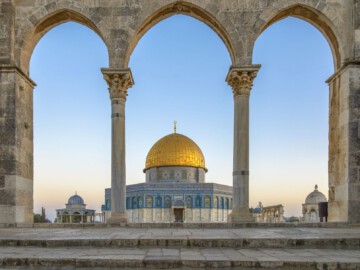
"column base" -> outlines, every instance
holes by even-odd
[[[248,208],[239,208],[237,209],[233,209],[231,214],[229,215],[230,219],[230,222],[234,223],[237,222],[255,222],[255,219],[251,213],[250,213]]]
[[[0,198],[0,223],[9,224],[33,224],[33,180],[16,175],[6,175],[4,176],[0,176],[0,187],[1,193]],[[0,172],[1,170],[2,163],[0,166]]]
[[[127,223],[127,214],[119,213],[112,213],[110,218],[107,221],[108,224],[111,225],[120,225],[122,223]]]

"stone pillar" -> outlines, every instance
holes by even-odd
[[[33,90],[35,83],[25,74],[21,70],[14,66],[0,66],[0,223],[33,223]]]
[[[112,111],[111,117],[112,119],[112,161],[111,168],[112,172],[111,177],[111,218],[107,219],[109,224],[118,224],[127,222],[126,205],[126,174],[125,151],[125,104],[128,90],[134,83],[130,69],[101,69],[105,79],[109,87]]]
[[[231,222],[252,222],[255,220],[249,210],[249,99],[252,86],[257,73],[261,66],[259,65],[251,65],[253,66],[231,67],[226,79],[227,83],[231,86],[234,96],[234,135],[233,158],[233,205],[231,217]]]
[[[329,181],[328,212],[328,222],[339,222],[360,223],[360,124],[360,62],[347,62],[328,81],[330,89],[329,135],[329,161],[328,165]]]

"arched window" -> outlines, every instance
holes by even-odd
[[[191,196],[187,196],[186,200],[186,204],[187,208],[192,208],[193,206],[193,201]]]
[[[166,196],[165,199],[165,208],[171,208],[171,197],[170,196]]]
[[[196,208],[201,208],[201,200],[202,202],[201,197],[199,194],[196,198]]]
[[[131,201],[130,197],[127,197],[126,200],[126,209],[131,209]]]
[[[138,208],[142,208],[143,206],[143,198],[140,196],[138,196]]]
[[[210,208],[211,206],[211,201],[210,196],[205,196],[204,201],[204,207],[206,208]]]
[[[137,201],[136,197],[132,197],[132,209],[136,209],[137,207]]]
[[[229,198],[226,198],[226,209],[229,209],[230,205]]]
[[[156,206],[157,208],[161,208],[162,206],[162,197],[161,196],[157,196],[156,199]]]
[[[153,197],[150,195],[149,194],[146,198],[146,207],[151,208],[153,207]]]
[[[221,197],[221,209],[224,209],[224,197]]]

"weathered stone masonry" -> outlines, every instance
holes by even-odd
[[[72,21],[80,23],[95,31],[103,40],[107,47],[109,56],[109,67],[103,67],[113,70],[127,70],[131,54],[137,43],[147,30],[160,21],[175,14],[183,14],[191,16],[204,22],[216,32],[226,45],[232,60],[232,69],[244,69],[259,63],[252,63],[253,47],[259,35],[270,25],[288,16],[293,16],[307,21],[321,31],[328,41],[334,57],[335,74],[328,80],[330,100],[329,111],[329,221],[360,222],[360,35],[360,0],[192,0],[186,1],[160,0],[0,0],[0,223],[32,223],[33,195],[33,116],[32,93],[34,85],[30,78],[29,64],[33,49],[39,40],[51,29],[61,23]],[[247,181],[251,181],[251,171],[247,177],[244,173],[247,167],[245,152],[234,146],[234,181],[240,183],[234,191],[234,196],[247,193]],[[122,176],[112,182],[125,185],[125,163],[120,157],[117,164],[111,164]],[[245,130],[243,124],[248,116],[241,114],[244,110],[240,102],[235,102],[235,108],[239,113],[240,122],[234,125],[239,130]],[[247,139],[238,137],[244,133],[234,130],[234,142],[238,141],[241,147],[248,147]],[[121,206],[117,214],[121,214],[126,198],[120,195]],[[237,206],[246,207],[248,202],[241,201]],[[241,216],[233,217],[235,221],[244,221]],[[121,151],[125,151],[124,137],[119,144],[124,147]],[[113,128],[122,129],[114,121]],[[242,159],[245,163],[236,163]]]

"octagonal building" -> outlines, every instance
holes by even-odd
[[[204,155],[198,145],[192,140],[186,136],[177,133],[175,128],[174,133],[167,135],[156,142],[151,148],[147,156],[144,170],[146,182],[138,184],[127,185],[126,194],[126,205],[128,218],[128,222],[133,223],[200,222],[227,222],[228,216],[231,212],[232,206],[232,187],[224,185],[212,183],[205,183],[205,175],[207,171]],[[106,221],[111,215],[111,189],[105,189],[105,204],[101,207]]]

